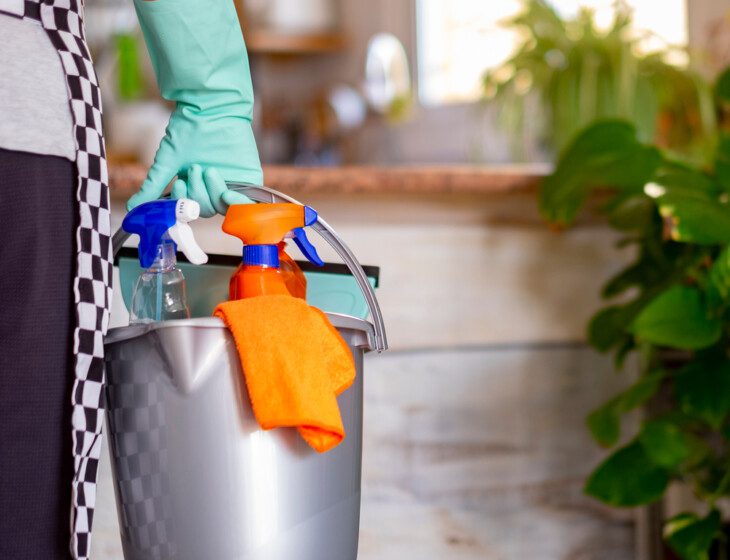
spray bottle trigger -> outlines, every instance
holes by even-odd
[[[309,226],[315,223],[318,219],[318,215],[316,211],[312,208],[308,206],[304,206],[304,226]],[[300,227],[296,229],[301,229]]]
[[[305,257],[314,264],[321,267],[325,264],[319,256],[315,248],[308,239],[303,228],[296,228],[292,230],[293,235],[293,239],[297,246]]]
[[[169,236],[192,264],[198,265],[206,263],[208,259],[207,254],[200,248],[195,239],[191,227],[186,223],[178,221],[177,223],[168,229]]]

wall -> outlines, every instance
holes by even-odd
[[[600,459],[600,453],[584,429],[583,416],[624,382],[611,371],[610,360],[598,358],[590,350],[574,345],[517,345],[474,348],[467,351],[397,352],[368,360],[366,386],[364,494],[360,559],[478,560],[630,560],[633,556],[632,513],[611,511],[581,494],[584,477]]]
[[[730,0],[688,0],[688,13],[689,41],[696,59],[704,73],[709,77],[713,77],[730,63],[730,21],[728,17],[730,13]]]

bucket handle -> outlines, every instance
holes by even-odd
[[[374,332],[374,350],[381,352],[388,348],[384,322],[380,308],[373,289],[364,271],[353,253],[329,224],[318,215],[317,221],[309,227],[314,230],[337,252],[352,274],[365,298],[373,322]],[[282,203],[286,202],[302,205],[296,200],[275,190],[262,186],[236,182],[227,182],[229,188],[246,196],[252,200],[261,203]],[[130,235],[121,228],[114,235],[112,241],[113,252],[115,257]]]

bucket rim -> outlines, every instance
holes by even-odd
[[[143,336],[151,332],[163,329],[183,328],[228,330],[222,319],[215,317],[200,317],[196,318],[172,320],[150,323],[130,325],[110,328],[104,338],[104,345],[108,346]],[[333,326],[337,329],[343,329],[359,331],[366,335],[367,343],[365,349],[372,350],[375,346],[375,329],[373,324],[366,320],[344,314],[326,312],[325,314]]]

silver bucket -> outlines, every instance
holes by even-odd
[[[356,366],[356,381],[338,399],[347,438],[333,450],[322,455],[311,450],[294,429],[261,430],[252,413],[234,340],[218,318],[201,318],[111,329],[105,340],[107,371],[106,403],[112,465],[123,549],[126,560],[354,560],[357,556],[359,525],[362,437],[363,354],[369,350],[381,351],[387,348],[382,319],[373,290],[354,256],[322,219],[314,228],[336,249],[355,276],[370,307],[373,323],[345,315],[327,314],[351,350]],[[237,185],[237,189],[259,202],[294,201],[266,188]],[[113,240],[116,252],[127,235],[119,231]]]

